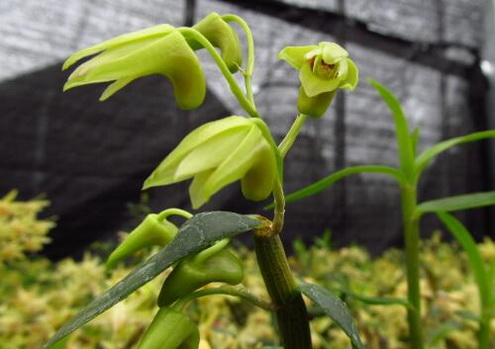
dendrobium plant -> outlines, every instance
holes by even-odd
[[[257,215],[242,215],[230,212],[206,212],[195,214],[174,207],[157,214],[149,214],[109,257],[106,267],[111,268],[139,250],[154,245],[162,246],[160,251],[100,297],[95,300],[57,332],[44,348],[51,348],[74,330],[115,304],[170,266],[174,269],[164,281],[157,304],[160,309],[141,341],[139,349],[156,349],[199,348],[197,325],[187,311],[187,305],[200,297],[223,294],[239,297],[273,313],[277,321],[281,343],[285,349],[311,349],[312,345],[304,294],[321,307],[349,337],[354,348],[362,348],[362,343],[345,304],[326,290],[316,285],[297,282],[290,269],[280,237],[284,221],[285,199],[283,188],[283,159],[292,146],[307,116],[321,117],[329,107],[338,89],[354,90],[358,81],[358,70],[346,51],[337,44],[325,42],[313,46],[287,47],[278,56],[300,71],[301,89],[298,104],[299,114],[282,142],[277,146],[267,125],[257,111],[251,83],[254,66],[254,45],[249,25],[238,16],[212,13],[191,28],[178,28],[165,24],[117,37],[75,53],[64,63],[65,70],[83,58],[94,56],[73,70],[63,90],[94,83],[112,82],[102,94],[101,100],[106,100],[135,79],[153,74],[163,75],[172,84],[177,105],[187,110],[199,107],[205,98],[205,79],[196,50],[206,49],[217,65],[232,92],[247,115],[234,115],[206,123],[188,134],[144,182],[143,189],[172,184],[192,179],[189,192],[193,209],[198,209],[226,186],[239,181],[244,198],[258,202],[273,196],[273,220]],[[250,293],[241,284],[244,276],[242,263],[228,246],[233,235],[253,230],[258,263],[271,300],[266,300]],[[246,58],[237,33],[232,23],[243,30],[247,45]],[[168,216],[178,216],[186,221],[180,227],[170,222]],[[240,72],[244,82],[244,90],[232,75]]]
[[[285,196],[283,188],[283,161],[308,117],[321,118],[329,108],[338,90],[354,90],[358,83],[358,69],[346,50],[336,43],[322,42],[317,45],[285,47],[278,55],[299,72],[300,87],[297,108],[299,113],[280,144],[275,143],[269,128],[257,110],[251,83],[254,66],[254,44],[250,28],[244,20],[236,15],[211,13],[191,28],[183,27],[178,28],[165,24],[123,35],[75,53],[63,64],[65,70],[87,56],[94,56],[75,69],[64,86],[64,90],[92,83],[113,82],[102,94],[101,100],[105,100],[136,79],[153,74],[161,74],[171,83],[178,106],[184,109],[198,108],[205,100],[206,82],[196,50],[205,49],[214,60],[233,94],[247,115],[233,115],[203,124],[185,137],[144,182],[143,189],[172,184],[192,179],[189,192],[193,209],[199,209],[224,187],[239,181],[245,199],[261,202],[272,195],[273,218],[229,212],[205,212],[193,214],[178,208],[170,208],[156,214],[150,214],[127,237],[108,258],[107,267],[112,268],[139,250],[158,244],[161,249],[122,280],[93,301],[55,334],[43,348],[62,348],[68,335],[120,301],[168,268],[172,268],[164,282],[157,301],[158,311],[140,340],[139,349],[198,349],[200,344],[198,327],[187,306],[200,297],[219,295],[234,296],[272,313],[276,321],[282,347],[269,348],[300,349],[313,349],[304,295],[323,310],[346,334],[353,349],[360,349],[364,346],[344,302],[322,287],[297,280],[291,272],[280,236],[284,225],[285,203],[317,193],[348,175],[364,172],[382,173],[397,181],[400,187],[406,258],[407,299],[373,298],[349,295],[372,304],[394,304],[406,307],[409,332],[407,340],[411,349],[424,349],[419,276],[419,222],[422,214],[435,212],[466,250],[475,273],[480,297],[479,325],[478,349],[490,349],[490,331],[495,303],[491,288],[495,277],[494,266],[486,267],[466,229],[447,212],[495,204],[495,192],[470,194],[421,203],[417,201],[418,182],[423,171],[435,156],[459,144],[495,137],[495,130],[478,132],[442,142],[416,155],[419,129],[411,132],[399,102],[391,92],[375,80],[370,81],[392,112],[397,134],[398,168],[374,165],[363,165],[345,168],[295,193]],[[252,230],[257,261],[270,299],[266,300],[249,292],[242,284],[244,277],[242,262],[229,247],[232,236]],[[237,33],[232,23],[241,28],[246,40],[246,57]],[[172,216],[186,221],[180,227],[168,220]],[[234,75],[239,72],[244,82],[243,90]]]

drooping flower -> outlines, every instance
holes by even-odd
[[[239,39],[237,34],[229,24],[216,12],[212,12],[192,27],[206,37],[212,45],[219,48],[221,52],[224,61],[231,72],[234,73],[239,70],[242,64],[242,51]],[[196,50],[203,47],[193,39],[187,39],[192,48]]]
[[[243,196],[250,200],[259,201],[267,198],[272,191],[277,173],[277,163],[274,149],[264,135],[258,123],[263,121],[256,119],[250,119],[239,116],[231,116],[226,118],[207,123],[194,130],[171,152],[145,181],[143,189],[180,182],[192,178],[194,178],[189,188],[189,192],[193,208],[198,208],[208,201],[214,194],[226,186],[240,179]]]
[[[62,67],[67,69],[82,58],[96,54],[96,56],[82,64],[72,73],[64,86],[64,90],[88,84],[114,81],[103,93],[99,99],[105,100],[137,78],[155,74],[159,74],[168,78],[173,86],[175,98],[179,107],[185,109],[195,108],[202,104],[206,93],[206,85],[204,75],[198,58],[185,39],[174,27],[164,24],[132,33],[122,35],[78,52],[69,57]]]
[[[285,47],[278,55],[279,59],[283,59],[293,67],[299,71],[299,78],[301,82],[298,103],[298,108],[300,112],[314,117],[321,117],[327,109],[338,89],[344,89],[353,90],[356,86],[358,82],[358,69],[353,61],[348,58],[348,52],[336,43],[322,42],[318,45],[302,46],[293,46]]]

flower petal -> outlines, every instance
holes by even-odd
[[[261,143],[256,155],[255,154],[256,162],[249,170],[241,180],[241,187],[244,197],[253,201],[260,201],[265,199],[272,193],[277,173],[277,168],[275,156],[269,144],[266,141]]]
[[[100,101],[104,101],[106,100],[114,94],[126,86],[136,78],[137,77],[125,77],[119,79],[107,87],[102,94],[100,98]]]
[[[243,140],[249,132],[249,129],[239,128],[233,128],[225,131],[209,139],[193,149],[193,150],[182,159],[174,175],[174,181],[178,182],[184,180],[204,171],[215,168],[221,164]]]
[[[232,150],[230,155],[217,167],[212,175],[204,185],[204,189],[205,193],[208,197],[214,194],[226,186],[244,177],[247,171],[251,168],[255,161],[255,156],[263,138],[260,130],[252,123],[252,128],[245,138],[240,142],[236,148]]]
[[[348,52],[338,44],[329,42],[320,42],[319,46],[321,50],[321,55],[325,63],[330,64],[334,64],[348,57]]]
[[[189,188],[189,194],[191,201],[193,209],[197,209],[206,203],[210,198],[212,194],[206,194],[205,189],[205,184],[209,179],[214,171],[215,170],[209,170],[196,175],[193,180]]]
[[[306,53],[318,48],[318,46],[314,45],[308,46],[288,46],[278,53],[278,58],[284,60],[297,70],[300,70],[307,61],[305,57]]]
[[[341,79],[324,79],[319,77],[313,73],[309,65],[304,65],[300,71],[299,77],[303,88],[305,92],[308,97],[313,97],[320,94],[325,92],[329,92],[335,90],[339,86]]]
[[[347,75],[346,79],[342,82],[339,88],[351,90],[351,91],[354,90],[358,83],[359,79],[358,73],[358,69],[354,62],[350,59],[347,59],[348,69]]]
[[[175,177],[175,173],[180,163],[192,150],[208,140],[224,132],[242,127],[249,126],[249,122],[245,117],[237,116],[232,116],[207,123],[195,129],[182,140],[179,144],[158,166],[146,180],[143,185],[143,190],[155,186],[167,185],[176,182]]]
[[[138,31],[121,35],[85,49],[79,51],[71,55],[64,63],[62,69],[65,70],[81,59],[88,56],[98,53],[109,48],[113,48],[120,45],[126,45],[132,42],[144,39],[155,38],[165,35],[171,32],[174,28],[173,26],[166,24],[158,25]]]

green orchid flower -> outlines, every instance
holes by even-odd
[[[194,178],[189,188],[189,193],[193,208],[198,208],[208,201],[212,195],[231,183],[240,180],[243,194],[249,200],[258,201],[266,199],[272,191],[277,174],[277,168],[275,151],[264,135],[259,124],[261,119],[250,119],[240,116],[232,116],[207,123],[194,130],[171,152],[145,181],[143,189],[180,182],[192,178]]]
[[[96,54],[93,58],[82,64],[70,75],[64,87],[64,91],[81,85],[114,81],[101,95],[100,100],[105,100],[137,78],[155,74],[159,74],[168,78],[173,86],[175,98],[179,107],[183,109],[192,109],[201,105],[205,97],[206,91],[205,78],[198,58],[185,39],[174,27],[164,24],[132,33],[122,35],[78,52],[69,57],[62,67],[65,70],[84,57]]]
[[[192,27],[194,29],[200,32],[214,46],[220,49],[224,61],[231,72],[234,73],[238,71],[242,64],[242,50],[238,36],[231,26],[216,12],[212,12]],[[193,39],[187,39],[191,47],[196,50],[203,47]]]
[[[328,108],[332,101],[338,89],[343,89],[354,90],[358,82],[358,69],[353,61],[348,58],[348,52],[338,44],[327,42],[322,42],[318,45],[302,46],[292,46],[286,47],[279,53],[278,58],[284,60],[293,67],[299,71],[299,78],[301,82],[301,86],[298,101],[298,108],[300,112],[317,118],[321,117]]]

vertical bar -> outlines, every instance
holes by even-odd
[[[196,0],[185,0],[184,17],[184,26],[188,26],[189,27],[193,25],[195,21]]]
[[[341,92],[336,94],[335,105],[336,118],[335,122],[334,135],[335,143],[334,170],[338,171],[346,166],[346,145],[347,131],[345,119],[346,109],[345,105],[346,101],[346,94]],[[347,193],[347,184],[345,179],[341,184],[335,187],[335,200],[332,208],[335,213],[333,217],[337,222],[341,230],[345,231],[346,229]],[[335,34],[336,38],[336,42],[345,47],[346,40],[345,25],[344,21],[340,21]],[[338,0],[337,7],[337,11],[345,19],[345,0]],[[333,224],[335,227],[335,222]]]

